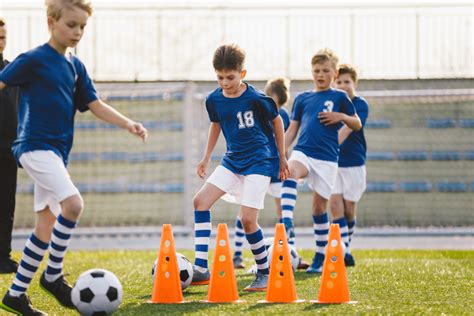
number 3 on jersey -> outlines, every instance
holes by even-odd
[[[250,128],[254,126],[254,121],[253,112],[251,111],[247,111],[243,113],[243,116],[241,111],[240,110],[237,114],[238,123],[238,128],[241,129],[246,128]]]

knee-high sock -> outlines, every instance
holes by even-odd
[[[339,224],[340,231],[341,237],[341,241],[345,244],[346,248],[346,251],[349,252],[349,246],[348,227],[347,222],[345,218],[343,217],[333,221],[334,224]]]
[[[316,259],[324,260],[325,254],[325,249],[327,245],[328,240],[329,228],[329,223],[328,214],[324,212],[324,214],[316,216],[314,215],[312,216],[313,220],[313,225],[316,247]]]
[[[349,245],[352,239],[353,234],[355,230],[356,224],[356,218],[354,218],[353,221],[349,221],[347,222],[348,226],[348,231]]]
[[[67,250],[73,230],[75,229],[77,222],[70,221],[59,215],[53,227],[53,228],[49,250],[49,255],[45,277],[48,282],[52,282],[59,278],[59,277],[63,275],[63,260]]]
[[[246,234],[247,241],[249,242],[251,250],[254,256],[257,266],[258,272],[264,274],[269,274],[269,271],[267,255],[267,250],[264,243],[263,231],[259,228],[256,232],[250,234]]]
[[[288,236],[290,244],[294,244],[294,232],[293,217],[297,196],[297,181],[294,179],[288,179],[283,182],[281,192],[282,223],[284,223],[287,234],[292,236]]]
[[[194,214],[195,224],[195,266],[197,270],[201,272],[205,272],[208,267],[208,251],[210,239],[211,229],[211,217],[210,210],[201,211],[195,210]]]
[[[23,256],[20,262],[15,278],[11,287],[9,290],[10,295],[15,296],[19,296],[26,292],[43,258],[45,253],[48,248],[48,244],[40,240],[32,233],[30,237],[27,241],[23,252]]]
[[[245,238],[245,234],[240,217],[237,217],[236,220],[235,228],[234,245],[234,257],[241,257],[242,255],[243,243]]]

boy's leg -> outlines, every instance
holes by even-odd
[[[313,258],[313,261],[311,265],[306,271],[309,273],[321,273],[324,261],[325,255],[325,249],[327,245],[329,230],[329,220],[328,215],[326,211],[327,199],[325,199],[315,192],[313,195],[313,209],[312,213],[313,225],[316,247],[316,252]]]
[[[211,224],[211,217],[210,208],[225,192],[214,185],[210,183],[206,183],[196,195],[193,200],[195,210],[194,214],[195,230],[195,259],[192,285],[209,284],[210,275],[208,267],[208,251],[212,225]]]
[[[355,229],[356,223],[356,219],[355,215],[356,209],[356,202],[348,201],[349,200],[344,200],[345,209],[345,213],[344,213],[346,221],[347,221],[348,232],[347,245],[347,252],[345,258],[345,265],[348,266],[355,266],[355,260],[353,256],[350,252],[350,243]]]
[[[245,238],[245,234],[240,217],[238,215],[236,218],[235,230],[234,243],[234,255],[233,260],[234,268],[238,269],[242,269],[244,268],[243,261],[243,253],[242,255],[243,243]]]
[[[332,194],[330,200],[330,206],[331,216],[334,224],[339,224],[340,229],[341,239],[344,243],[348,252],[349,248],[348,225],[348,224],[344,215],[344,202],[342,194]]]

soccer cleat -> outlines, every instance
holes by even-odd
[[[246,267],[243,264],[243,258],[240,256],[236,256],[234,257],[233,258],[233,264],[235,269],[243,269]]]
[[[296,244],[295,243],[295,234],[294,227],[288,227],[286,230],[288,238],[288,243],[292,245]]]
[[[197,270],[195,266],[193,266],[193,276],[192,280],[191,285],[205,285],[209,284],[210,278],[210,274],[209,269],[205,269],[207,270],[205,272],[201,272]]]
[[[18,263],[9,257],[9,258],[4,259],[0,259],[0,274],[3,274],[16,273],[18,268]]]
[[[63,275],[56,280],[52,282],[48,282],[45,277],[45,271],[41,274],[40,283],[40,287],[53,297],[63,306],[72,309],[76,309],[72,302],[71,297],[72,288],[67,282]]]
[[[32,307],[31,302],[29,298],[26,294],[22,294],[18,297],[10,295],[8,291],[3,298],[2,302],[0,304],[0,308],[1,308],[9,312],[17,315],[30,316],[43,316],[48,314],[43,312]]]
[[[300,258],[297,268],[299,270],[307,270],[305,269],[309,268],[310,264],[307,261],[303,260],[300,256]]]
[[[317,256],[317,254],[316,253],[311,264],[306,270],[306,273],[315,274],[323,273],[322,272],[323,268],[324,258],[321,258],[321,256]]]
[[[351,267],[355,266],[355,262],[354,258],[350,253],[346,253],[345,257],[344,258],[344,262],[346,267]]]
[[[254,280],[251,284],[244,288],[245,291],[255,292],[260,291],[266,291],[268,282],[269,276],[268,274],[263,274],[259,272],[258,271]]]

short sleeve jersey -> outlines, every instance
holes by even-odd
[[[278,173],[279,163],[271,121],[278,116],[278,111],[274,102],[271,98],[258,91],[252,86],[246,83],[247,89],[238,98],[228,98],[224,96],[221,87],[210,93],[206,100],[206,108],[211,122],[219,123],[226,141],[227,150],[221,162],[222,165],[234,173],[242,175],[258,174],[272,177]]]
[[[47,43],[20,55],[0,73],[0,80],[8,86],[20,86],[20,98],[18,110],[18,135],[11,148],[19,164],[19,158],[23,153],[35,150],[51,150],[61,158],[66,166],[68,161],[68,156],[73,143],[74,119],[77,110],[83,112],[88,110],[88,103],[98,99],[96,89],[83,64],[77,57],[71,55],[67,56],[60,54]]]
[[[338,130],[342,125],[342,123],[334,124],[327,126],[321,123],[317,115],[321,112],[341,112],[351,116],[356,113],[354,106],[346,93],[340,90],[332,89],[316,92],[312,91],[304,92],[299,95],[295,98],[291,119],[300,122],[300,134],[296,145],[294,149],[302,152],[308,156],[315,159],[334,162],[338,161],[339,150],[338,139]]]
[[[338,163],[340,167],[352,167],[365,165],[366,159],[366,155],[367,147],[365,138],[364,133],[364,129],[368,116],[369,110],[367,101],[363,98],[359,96],[355,96],[352,100],[363,127],[360,131],[352,131],[344,142],[340,146],[340,155]]]

